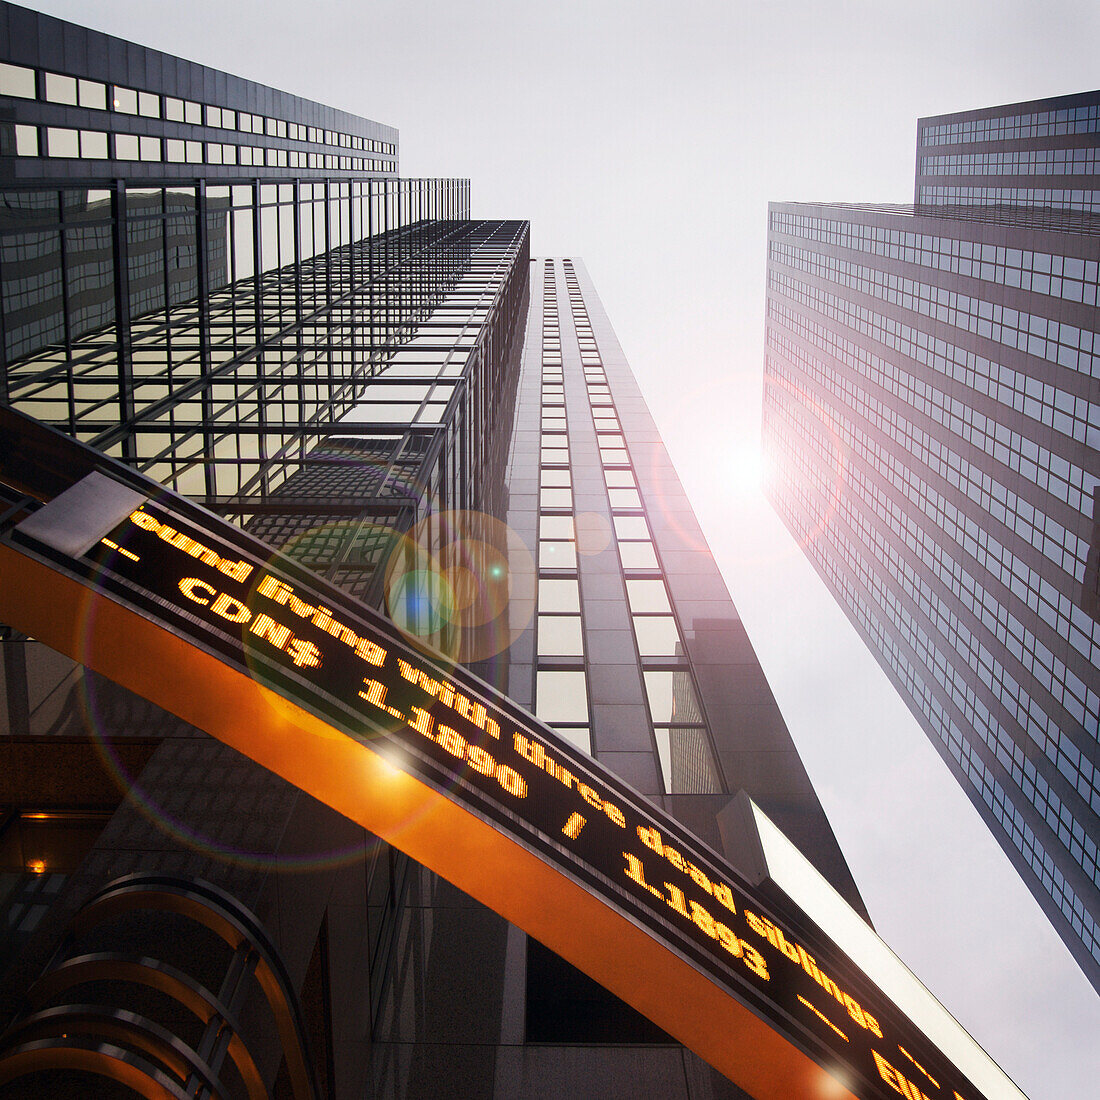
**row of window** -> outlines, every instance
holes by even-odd
[[[881,521],[877,528],[867,522],[867,512],[852,508],[845,500],[831,514],[829,534],[841,553],[855,554],[855,572],[882,609],[895,621],[907,623],[907,636],[916,651],[927,658],[927,667],[965,715],[968,729],[976,731],[1020,785],[1026,782],[1020,768],[1030,768],[1033,780],[1037,773],[1022,751],[1027,737],[1010,738],[1001,718],[996,717],[990,707],[1025,730],[1029,738],[1042,746],[1051,762],[1094,807],[1100,805],[1096,771],[1033,698],[1028,695],[951,608],[957,604],[942,601],[909,564],[907,557],[883,539]],[[982,607],[983,590],[965,573],[962,585],[953,585],[953,594],[972,617],[968,621],[994,631],[1001,646],[1005,645],[1003,625],[1010,617],[1002,606],[993,610]],[[814,484],[815,469],[809,454],[821,461],[820,449],[814,446],[795,456],[787,456],[788,471],[796,467],[803,480],[794,492],[803,507],[819,517],[822,508],[808,487]],[[1066,816],[1069,812],[1053,794],[1053,806],[1036,803],[1041,813]],[[976,681],[959,671],[969,667],[988,690],[989,704],[976,691]],[[853,479],[868,501],[875,495],[858,472]],[[902,594],[892,587],[888,578],[900,578]],[[905,530],[905,541],[912,550],[912,530]],[[861,541],[856,545],[845,532],[853,530]],[[787,420],[790,410],[779,409],[779,420]],[[867,552],[879,563],[869,567]],[[1085,868],[1095,878],[1095,865]]]
[[[1099,775],[1070,738],[1071,724],[1060,714],[1056,720],[1022,685],[1034,678],[1054,704],[1068,711],[1082,741],[1096,737],[1095,720],[1100,698],[1010,610],[1007,591],[998,592],[997,579],[1053,627],[1057,605],[1065,618],[1068,602],[975,522],[956,513],[957,521],[948,520],[945,498],[925,483],[919,494],[890,467],[891,445],[883,445],[857,429],[847,444],[863,461],[847,470],[846,480],[857,492],[863,508],[853,511],[847,498],[840,507],[881,563],[878,575],[900,579],[913,606],[919,606],[941,636],[963,659],[960,666],[974,669],[1031,739],[1043,748],[1053,764],[1077,786],[1082,796],[1100,810]],[[995,639],[997,651],[1013,653],[1018,663],[1012,676],[969,626]],[[881,482],[864,474],[866,467],[887,477],[893,489],[905,495],[914,508],[898,508],[881,488]],[[918,572],[882,534],[891,530],[902,545],[926,567]],[[832,443],[814,437],[810,448],[827,464],[836,457]],[[917,523],[918,510],[933,513],[932,525]],[[952,609],[962,607],[973,617],[968,627]],[[942,590],[935,593],[927,578],[934,577]],[[870,512],[877,518],[877,524],[866,524]],[[1047,639],[1058,646],[1056,629]],[[821,487],[821,472],[814,477]]]
[[[612,515],[619,562],[624,578],[635,647],[642,669],[653,733],[666,791],[673,793],[714,793],[721,789],[690,668],[684,663],[686,652],[673,611],[664,579],[660,576],[658,559],[603,362],[573,263],[564,261],[566,288],[579,348],[587,398],[600,453],[600,462]]]
[[[1072,108],[1055,109],[1028,113],[922,126],[920,133],[920,145],[933,145],[1006,140],[1033,137],[1100,132],[1100,104],[1090,104]]]
[[[1100,149],[1094,148],[1026,150],[1008,152],[993,152],[921,157],[919,170],[921,175],[1095,175],[1100,165]]]
[[[908,362],[924,363],[949,378],[955,378],[979,394],[993,397],[1005,406],[1022,412],[1027,405],[1016,396],[1022,392],[1022,376],[1016,375],[1017,390],[1008,376],[1004,385],[990,384],[981,371],[963,368],[947,356],[931,355],[928,350],[900,339],[895,346],[906,358],[883,357],[830,328],[806,317],[774,299],[768,305],[769,316],[786,329],[845,363],[857,365],[862,377],[882,391],[900,398],[905,407],[925,416],[955,436],[985,451],[1008,471],[1010,477],[1024,470],[1028,477],[1021,490],[1037,501],[1043,498],[1030,491],[1029,484],[1050,492],[1051,485],[1062,500],[1079,490],[1082,503],[1089,497],[1085,486],[1096,485],[1096,478],[1036,441],[1007,427],[999,410],[985,406],[987,413],[980,412],[980,400],[956,398],[944,387],[934,385]],[[991,477],[987,486],[983,483],[982,507],[1011,526],[1006,514],[1029,519],[1034,506]],[[1047,530],[1075,560],[1072,566],[1064,564],[1061,554],[1049,554],[1051,560],[1078,577],[1088,544],[1061,524],[1056,531]],[[1068,435],[1076,422],[1056,406],[1050,423]],[[1023,536],[1046,554],[1041,530],[1037,539],[1028,533]],[[960,462],[943,443],[949,465],[961,470]],[[941,431],[931,436],[934,449],[940,448]],[[948,344],[947,353],[959,352],[965,362],[966,354]],[[1002,376],[1016,374],[1002,367]]]
[[[628,607],[666,791],[718,790],[709,744],[689,671],[682,663],[683,648],[672,611],[616,412],[572,265],[566,260],[566,280],[590,406],[600,448],[601,464],[611,506],[613,531],[626,586]],[[590,752],[583,631],[576,555],[604,551],[613,536],[604,518],[595,514],[574,515],[557,296],[551,261],[545,267],[541,394],[542,414],[540,469],[538,667],[536,673],[536,711],[577,745]]]
[[[918,188],[917,203],[935,206],[1023,206],[1092,213],[1100,212],[1100,191],[1089,189],[1061,188],[991,187],[923,185]]]
[[[350,171],[393,172],[393,162],[375,158],[301,151],[242,144],[198,141],[123,133],[25,125],[16,125],[14,130],[16,156],[70,159],[280,167]]]
[[[1053,467],[1067,479],[1070,475],[1067,462],[1013,431],[998,421],[951,397],[937,398],[901,367],[891,364],[777,304],[773,316],[789,331],[847,365],[841,376],[815,357],[809,356],[774,327],[768,330],[768,344],[831,392],[839,394],[840,407],[852,410],[866,422],[876,424],[893,445],[886,460],[894,476],[903,479],[912,475],[909,456],[924,457],[925,469],[935,468],[945,483],[964,490],[989,515],[1037,549],[1067,576],[1058,578],[1064,588],[1082,579],[1089,547],[1088,542],[998,480],[978,470],[963,455],[967,452],[951,441],[952,435],[987,452],[1009,472],[1008,481],[1020,470],[1027,470],[1032,483],[1037,485],[1039,464],[1046,463],[1045,474]],[[1100,664],[1100,629],[1081,609],[1075,609],[1073,622],[1058,623],[1059,632],[1069,631],[1071,644]],[[951,435],[927,430],[904,413],[912,409],[948,429]],[[898,394],[905,401],[901,409],[887,394]],[[944,415],[945,403],[958,414]]]
[[[573,512],[572,477],[570,468],[561,342],[553,264],[547,260],[544,270],[541,385],[540,502],[538,525],[539,567],[537,636],[536,713],[584,752],[592,752],[579,580],[577,574],[577,533]],[[568,663],[578,667],[559,667]]]
[[[72,76],[0,62],[0,96],[29,99],[181,123],[264,135],[283,139],[396,156],[396,144],[362,136],[250,113]]]
[[[462,216],[465,195],[448,181],[403,181],[384,179],[206,187],[205,251],[207,287],[211,290],[286,266],[291,292],[325,295],[339,284],[347,294],[355,283],[380,274],[394,250],[378,240],[339,251],[324,264],[307,263],[311,258],[397,226],[399,220]],[[45,349],[49,357],[79,361],[106,354],[94,331],[114,323],[115,279],[112,238],[115,228],[110,192],[102,189],[8,193],[9,210],[18,210],[0,233],[0,273],[5,313],[4,345],[10,362]],[[135,317],[171,305],[173,321],[188,324],[177,311],[197,295],[199,229],[197,193],[193,187],[131,188],[125,192],[130,314]],[[255,341],[256,309],[244,306],[253,288],[248,281],[237,288],[236,308],[218,308],[209,328],[215,345]],[[369,336],[397,317],[396,311],[379,311],[369,301],[348,300],[348,307],[362,310],[357,327]],[[427,298],[447,276],[445,263],[426,265],[407,289]],[[288,292],[279,276],[261,283],[265,311]],[[153,354],[152,336],[142,327],[133,333],[144,354]],[[173,342],[160,344],[161,352],[178,350],[179,328],[174,324]]]
[[[943,350],[942,358],[956,351],[965,359],[965,352],[901,322],[773,270],[769,277],[769,290],[787,297],[919,362],[940,358],[932,350],[932,345]],[[1070,463],[1033,439],[1030,444],[1032,455],[1022,451],[1022,458],[1035,467],[1028,476],[1042,491],[1051,493],[1067,503],[1074,512],[1083,512],[1097,482],[1096,477],[1075,463]],[[995,390],[991,384],[986,392],[1004,406],[1040,423],[1053,425],[1056,410],[1068,419],[1071,414],[1055,405],[1055,388],[1034,373],[1014,374],[1025,383],[1021,391],[999,382]],[[953,406],[961,412],[969,408],[970,402],[956,399],[916,378],[914,385],[931,399],[931,416],[941,423],[949,422]],[[1090,419],[1077,417],[1075,404],[1069,434],[1095,449],[1100,442],[1100,425]],[[1100,353],[1094,357],[1090,351],[1089,359],[1100,372]],[[1041,358],[1040,347],[1036,342],[1034,354]],[[1054,343],[1044,344],[1043,352]]]
[[[932,518],[933,526],[951,530],[962,522],[961,515],[948,498],[953,493],[966,495],[1001,527],[988,523],[979,543],[986,566],[1031,607],[1090,664],[1100,664],[1100,626],[1085,610],[1071,602],[1067,595],[1083,577],[1087,543],[1051,516],[975,466],[943,441],[939,432],[922,429],[895,412],[892,401],[873,398],[870,394],[859,396],[842,382],[821,382],[840,393],[844,409],[859,406],[864,418],[876,417],[888,445],[882,450],[884,469],[899,485],[908,486],[911,479],[919,482],[919,491],[914,491],[914,502]],[[1003,529],[1007,538],[1014,533],[1040,551],[1059,571],[1044,566],[1040,574],[1020,559],[1003,551],[994,533]],[[790,362],[799,362],[810,377],[827,378],[833,371],[807,362],[789,344],[785,346],[771,333],[769,345],[781,351]],[[947,494],[932,493],[925,472],[917,476],[918,467],[908,461],[909,454],[923,461],[924,472],[935,471],[941,486],[948,486]],[[816,336],[810,326],[789,325],[790,330]],[[777,365],[769,368],[775,378],[781,374]],[[1017,591],[1023,584],[1027,591]]]
[[[1000,804],[1012,807],[1006,795],[933,688],[921,676],[921,666],[913,667],[907,647],[899,644],[899,634],[925,661],[923,668],[930,671],[960,711],[963,729],[983,728],[975,711],[976,693],[960,678],[949,675],[953,665],[934,648],[928,633],[916,622],[908,605],[881,590],[881,581],[865,568],[852,569],[862,561],[860,548],[849,541],[838,523],[825,524],[820,495],[807,493],[807,468],[798,471],[780,464],[781,489],[777,494],[780,510],[796,532],[802,535],[831,586],[859,626],[872,640],[922,711],[933,734],[943,742],[986,804],[997,813],[989,792],[1000,791]],[[1097,848],[1020,749],[1000,730],[1001,738],[986,738],[1001,764],[1013,772],[1022,793],[1032,801],[1076,861],[1096,879]],[[1005,826],[1013,842],[1035,868],[1049,894],[1054,898],[1093,954],[1100,958],[1098,928],[1021,816],[1012,809],[1013,824]],[[824,531],[835,543],[827,552],[818,545]],[[877,592],[874,600],[866,598],[867,590]],[[878,612],[885,612],[889,621],[883,622]],[[774,404],[768,412],[779,412]]]
[[[770,218],[770,229],[775,233],[939,270],[1079,302],[1086,301],[1085,288],[1095,288],[1100,280],[1100,265],[1098,261],[1029,249],[1013,248],[975,241],[810,215],[776,212]],[[1097,296],[1091,295],[1088,300],[1094,304]]]
[[[975,334],[1081,374],[1100,377],[1100,333],[1020,309],[1012,309],[986,297],[972,297],[929,282],[899,275],[774,240],[769,249],[770,260],[868,295]],[[1052,277],[1024,274],[1024,289],[1043,294],[1052,288]],[[1095,305],[1099,295],[1096,287],[1085,285],[1084,296],[1087,305]],[[1100,419],[1089,411],[1085,419],[1089,424]],[[1062,290],[1063,279],[1053,278]]]
[[[9,321],[33,315],[46,322],[47,348],[9,370],[13,401],[30,413],[91,440],[131,416],[135,457],[153,476],[185,493],[235,495],[260,469],[263,457],[278,454],[290,440],[303,439],[300,428],[343,392],[350,402],[352,380],[372,350],[412,322],[441,292],[441,264],[427,264],[413,273],[404,262],[399,304],[379,311],[367,283],[383,266],[369,258],[382,245],[364,240],[338,257],[280,256],[282,244],[295,240],[305,249],[316,213],[332,235],[313,242],[322,249],[348,242],[355,190],[390,190],[386,184],[285,187],[291,193],[321,197],[287,207],[284,221],[275,207],[245,211],[247,224],[227,252],[225,231],[209,234],[207,301],[197,301],[195,191],[128,195],[129,211],[157,210],[160,214],[129,219],[122,230],[127,239],[131,352],[126,375],[120,373],[114,309],[116,303],[111,224],[76,224],[60,233],[58,229],[5,238],[2,272],[29,275],[3,282],[3,309]],[[438,423],[468,353],[456,333],[463,323],[459,316],[438,312],[422,328],[451,349],[449,361],[430,364],[441,380],[432,391],[392,389],[387,396],[397,405],[401,393],[423,423]],[[258,235],[267,264],[267,247],[293,266],[267,271],[256,282],[248,277],[262,261],[250,251]],[[77,307],[84,292],[100,312],[83,327]],[[49,281],[35,290],[25,279],[48,271]],[[91,284],[86,292],[70,277],[76,271]],[[383,421],[391,406],[384,400],[374,407]],[[404,248],[395,248],[382,258],[391,265]],[[343,202],[328,204],[323,196],[339,192]],[[242,424],[249,430],[226,432],[223,426]],[[261,189],[238,189],[253,200]],[[50,193],[55,214],[60,205],[56,191]],[[24,263],[34,244],[34,263]],[[284,189],[271,185],[271,198]],[[419,239],[419,230],[401,235]]]
[[[951,693],[974,729],[995,753],[1002,749],[1022,751],[991,711],[974,693],[964,670],[969,668],[988,688],[995,707],[1004,711],[1020,730],[1017,740],[1029,738],[1042,748],[1054,767],[1076,787],[1087,803],[1100,810],[1100,773],[1075,745],[1060,721],[1049,715],[1024,685],[1036,681],[1053,701],[1074,712],[1079,727],[1086,725],[1084,740],[1098,732],[1085,724],[1085,713],[1097,714],[1100,700],[1009,611],[988,584],[979,581],[957,555],[954,562],[942,546],[934,559],[930,551],[935,537],[909,511],[889,499],[877,479],[864,476],[866,467],[881,473],[890,447],[879,447],[863,433],[853,432],[848,447],[864,461],[848,465],[844,480],[860,501],[853,507],[852,493],[834,494],[837,443],[822,431],[806,431],[804,412],[785,397],[790,386],[769,387],[765,399],[771,414],[771,430],[780,433],[780,438],[801,440],[799,449],[787,449],[782,468],[790,490],[810,513],[816,530],[828,521],[828,534],[882,608],[893,617],[913,621],[913,609],[921,612],[928,631],[915,624],[910,643],[927,657],[929,668]],[[1018,655],[1019,666],[1014,677],[994,654],[1008,650]],[[859,537],[858,545],[848,540],[839,521]],[[910,565],[910,554],[922,560],[927,569]],[[934,591],[927,577],[935,577],[942,591]],[[792,491],[796,468],[801,480]],[[828,500],[828,517],[819,501]],[[956,609],[965,609],[970,618],[963,617]],[[955,530],[956,547],[963,540]],[[972,542],[975,550],[986,540]],[[989,647],[981,639],[994,638]]]
[[[839,591],[862,629],[872,638],[900,679],[909,696],[917,701],[933,733],[945,746],[958,764],[965,782],[973,789],[1013,844],[1032,868],[1045,893],[1052,898],[1088,951],[1100,961],[1100,927],[1062,874],[1053,858],[1013,804],[1006,791],[974,747],[967,742],[959,723],[941,703],[932,685],[928,684],[896,639],[896,629],[890,624],[882,622],[872,607],[854,597],[854,586],[842,570],[830,569],[827,573],[830,583]],[[1089,840],[1083,829],[1080,837],[1056,816],[1058,839],[1070,842],[1072,855],[1083,863],[1090,857],[1082,849]],[[1043,794],[1052,794],[1040,776],[1034,784],[1029,781],[1020,789],[1026,798],[1034,798],[1041,813]],[[1024,758],[1025,769],[1031,764]]]
[[[950,324],[1038,358],[1048,358],[1052,350],[1068,363],[1073,353],[1080,365],[1082,352],[1069,346],[1072,341],[1100,347],[1098,334],[989,301],[963,296],[939,287],[778,244],[772,244],[771,260],[824,279],[831,285],[842,285],[918,314]],[[1024,415],[1092,447],[1100,446],[1100,404],[1074,392],[1083,389],[1080,379],[1044,364],[1042,370],[1018,371],[1004,364],[972,353],[966,356],[969,371],[980,371],[987,384],[973,387],[1009,408],[1018,408]],[[942,344],[926,336],[923,342],[926,347]],[[960,409],[968,407],[970,403],[956,402]],[[946,402],[937,395],[938,404]]]

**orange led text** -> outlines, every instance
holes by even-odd
[[[215,614],[232,623],[249,624],[250,634],[269,643],[286,654],[297,667],[320,667],[322,662],[320,650],[309,641],[295,637],[289,628],[279,623],[266,614],[255,615],[245,604],[231,596],[221,593],[205,582],[195,578],[182,578],[178,585],[182,594],[191,601],[207,607]]]

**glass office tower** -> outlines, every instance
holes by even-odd
[[[1100,124],[1100,103],[1096,92],[1090,92],[918,120],[915,203],[942,206],[1007,206],[1031,209],[1037,215],[1046,210],[1100,213],[1098,149],[1096,137]]]
[[[470,219],[467,181],[398,179],[395,130],[10,5],[0,4],[0,258],[2,402],[129,464],[241,526],[392,617],[408,633],[470,665],[722,850],[715,814],[744,788],[861,913],[862,904],[745,633],[587,274],[576,259],[529,260],[527,223]],[[587,977],[448,884],[214,739],[8,627],[2,631],[4,730],[0,748],[0,1096],[132,1096],[131,1088],[232,1096],[545,1097],[605,1095],[616,1080],[645,1095],[696,1100],[745,1095]],[[512,591],[480,619],[460,615],[494,588],[473,545],[504,548],[512,570]],[[421,564],[463,554],[465,573],[446,590]],[[0,516],[19,495],[0,485]]]
[[[1100,537],[1100,329],[1097,306],[1100,236],[1095,212],[1100,92],[920,120],[915,208],[773,203],[770,209],[764,427],[774,505],[920,721],[1094,985],[1100,988],[1100,748],[1100,607],[1097,584]]]

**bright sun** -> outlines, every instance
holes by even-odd
[[[728,456],[725,466],[725,473],[728,480],[728,489],[731,494],[741,497],[757,494],[762,490],[764,469],[762,456],[759,450],[746,448],[739,450]]]

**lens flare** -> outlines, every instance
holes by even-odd
[[[387,604],[391,619],[407,635],[425,636],[443,632],[454,617],[457,610],[455,595],[446,573],[437,569],[421,568],[402,572],[394,577],[393,582],[387,585]]]
[[[786,408],[791,417],[801,422],[799,428],[789,434],[794,438],[812,440],[809,449],[815,453],[805,456],[809,469],[820,469],[821,483],[818,487],[823,503],[818,519],[799,540],[800,549],[806,550],[825,534],[839,510],[847,479],[848,449],[833,414],[804,388],[781,376],[770,374],[765,378],[765,389],[771,385],[779,391],[778,396],[786,395]],[[777,496],[781,494],[783,480],[795,480],[805,476],[795,463],[784,463],[782,455],[771,447],[766,455],[765,476],[768,487]]]
[[[217,816],[221,829],[205,828],[199,822],[210,819],[206,810],[212,798],[223,797],[230,803],[246,794],[204,771],[205,743],[191,735],[172,739],[182,752],[194,747],[194,789],[189,792],[177,783],[169,791],[159,792],[155,756],[148,784],[126,765],[119,750],[132,730],[172,726],[174,722],[151,704],[83,668],[76,690],[84,722],[104,767],[125,794],[125,802],[160,832],[182,847],[217,862],[248,870],[272,870],[308,872],[339,868],[372,857],[386,847],[380,839],[358,829],[355,841],[288,854],[232,842],[227,835],[234,832],[247,835],[251,830],[248,823],[258,809],[243,802],[239,812],[221,811]],[[185,734],[188,728],[181,722],[177,730]],[[187,774],[187,769],[173,769],[173,774]]]
[[[227,778],[208,775],[211,757],[205,750],[210,743],[200,738],[184,723],[171,718],[150,702],[115,685],[90,670],[96,666],[95,627],[97,609],[102,598],[90,588],[85,590],[76,659],[85,666],[78,673],[73,691],[74,706],[93,741],[104,768],[125,795],[126,802],[161,833],[200,856],[248,870],[273,869],[308,872],[337,867],[370,858],[385,847],[381,840],[356,828],[354,840],[287,854],[241,843],[239,838],[250,835],[249,823],[255,816],[257,807],[234,809],[235,801],[256,795],[233,788]],[[121,749],[130,739],[151,729],[162,731],[167,737],[157,752],[171,751],[169,740],[184,753],[193,748],[194,790],[189,792],[178,784],[161,790],[154,758],[145,779],[126,763]],[[291,721],[297,709],[272,691],[266,695],[271,707],[270,725],[273,735]],[[115,547],[101,546],[91,552],[91,558],[105,564],[127,549],[128,522],[114,533]],[[327,529],[302,533],[303,544],[313,549],[330,541],[334,534],[331,524]],[[219,797],[229,800],[229,809],[212,816],[207,812],[210,800]],[[394,533],[383,529],[388,546]],[[187,769],[174,769],[173,774],[187,774]],[[244,660],[252,665],[247,647]],[[345,736],[333,729],[331,737]],[[362,531],[365,526],[356,522],[356,530]],[[217,820],[217,827],[202,823]],[[420,813],[432,812],[429,804]]]
[[[576,515],[574,522],[577,554],[584,556],[596,555],[607,549],[611,541],[611,526],[606,516],[595,512],[581,512]]]
[[[453,510],[427,516],[395,545],[386,567],[385,596],[389,615],[410,641],[424,651],[441,653],[454,662],[468,663],[494,657],[506,650],[532,619],[535,599],[536,575],[533,557],[516,533],[500,521],[483,513]]]

